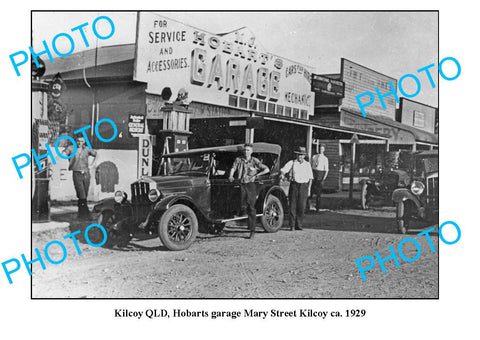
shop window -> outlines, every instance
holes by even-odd
[[[285,107],[285,116],[287,116],[291,117],[291,112],[292,108],[290,107]]]
[[[308,119],[308,112],[305,110],[301,110],[300,113],[300,118],[304,119]]]
[[[284,113],[283,111],[284,107],[281,105],[277,105],[276,110],[276,114],[281,115],[285,114]]]
[[[240,97],[239,102],[239,107],[242,108],[247,108],[248,106],[248,102],[247,98]]]
[[[237,96],[229,95],[229,106],[237,107],[238,103],[238,98]]]
[[[266,112],[266,102],[260,101],[259,102],[259,108],[258,110],[262,112]]]
[[[275,112],[275,104],[271,103],[268,103],[268,113],[274,114]]]
[[[252,99],[250,99],[249,102],[249,109],[254,110],[256,111],[257,109],[257,101]]]
[[[293,111],[293,117],[295,118],[299,118],[299,110],[298,108],[294,108]]]

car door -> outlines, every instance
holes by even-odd
[[[240,184],[236,179],[233,183],[229,181],[229,174],[236,155],[233,153],[217,153],[214,157],[210,173],[211,189],[211,200],[212,218],[219,219],[225,219],[232,218],[234,214],[238,213],[240,209]]]
[[[265,175],[259,176],[256,178],[255,182],[257,186],[257,192],[260,194],[267,188],[271,187],[274,183],[274,177],[278,172],[276,165],[278,158],[275,154],[268,153],[264,152],[265,153],[254,153],[253,156],[257,158],[259,161],[267,166],[269,170],[269,173]]]

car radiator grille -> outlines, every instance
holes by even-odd
[[[439,178],[437,177],[432,177],[434,178],[429,178],[428,181],[427,196],[431,203],[434,204],[438,204],[439,187]]]
[[[145,219],[147,215],[151,210],[152,206],[152,202],[148,198],[148,193],[150,189],[149,183],[145,182],[138,182],[131,185],[131,191],[133,214],[135,218],[141,220]]]

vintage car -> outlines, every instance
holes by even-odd
[[[361,180],[361,191],[360,195],[361,199],[361,208],[365,210],[369,208],[374,201],[381,202],[382,206],[384,204],[394,205],[391,199],[393,191],[399,187],[406,187],[411,183],[410,170],[412,167],[412,151],[393,151],[387,153],[384,158],[383,167],[380,166],[371,171],[369,178]]]
[[[411,220],[415,218],[419,218],[433,223],[438,222],[439,204],[438,206],[439,184],[438,170],[439,166],[438,151],[421,151],[414,154],[411,172],[412,181],[407,187],[396,189],[392,195],[392,199],[396,205],[396,220],[399,233],[405,234],[409,228]]]
[[[237,216],[240,206],[240,184],[236,181],[232,182],[228,180],[230,170],[236,157],[241,155],[244,145],[231,145],[198,149],[164,155],[157,176],[143,177],[131,184],[131,193],[117,191],[113,198],[105,199],[95,205],[94,211],[100,213],[98,223],[104,226],[108,233],[108,245],[125,246],[136,232],[157,233],[163,245],[170,250],[182,250],[188,248],[194,241],[199,231],[206,233],[216,233],[221,232],[226,222],[247,219],[247,216]],[[264,143],[254,143],[254,155],[270,168],[270,173],[260,176],[256,180],[258,192],[257,205],[257,216],[261,217],[261,222],[265,231],[272,233],[278,231],[282,226],[284,219],[284,207],[287,201],[285,194],[279,185],[279,167],[281,149],[279,145]]]

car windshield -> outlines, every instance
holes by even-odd
[[[193,154],[191,155],[178,156],[164,157],[162,160],[162,166],[160,170],[163,174],[169,176],[188,173],[191,174],[206,174],[208,170],[210,161],[210,154]]]
[[[399,152],[397,158],[397,165],[398,169],[410,172],[413,170],[414,166],[414,157],[413,153],[409,152]]]

